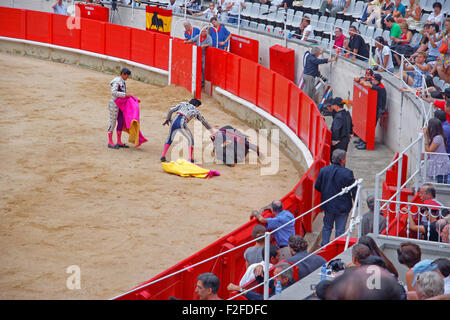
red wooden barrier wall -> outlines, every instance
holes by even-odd
[[[205,63],[205,79],[257,105],[289,126],[309,148],[314,157],[314,162],[294,189],[281,199],[284,205],[297,216],[305,212],[320,202],[320,194],[314,191],[314,183],[320,169],[328,163],[331,135],[312,100],[290,81],[271,70],[233,54],[214,48],[208,48]],[[49,13],[4,8],[0,8],[0,35],[62,45],[135,61],[168,71],[170,37],[163,35],[81,18],[81,30],[73,32],[65,32],[62,18]],[[124,296],[123,299],[166,299],[170,296],[192,299],[197,274],[215,271],[223,283],[238,282],[245,264],[243,253],[248,245],[237,251],[209,262],[176,276],[167,279],[138,292]],[[149,282],[251,240],[251,231],[257,222],[253,219],[207,247],[153,278]],[[302,235],[306,232],[310,232],[313,216],[309,214],[297,221],[296,232]],[[342,251],[343,247],[331,246],[323,255],[330,259]],[[184,44],[174,40],[174,52],[184,49]],[[177,75],[172,73],[184,87],[191,84]],[[220,296],[229,297],[224,284],[219,291]],[[187,74],[188,70],[180,65],[178,61],[173,61]],[[264,216],[268,217],[270,213],[265,211]]]

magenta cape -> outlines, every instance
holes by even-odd
[[[134,144],[137,148],[143,143],[148,141],[142,134],[140,130],[139,111],[139,100],[131,95],[130,97],[118,98],[114,101],[123,113],[125,122],[123,130],[129,134],[129,142]]]

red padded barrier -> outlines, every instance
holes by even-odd
[[[259,66],[259,77],[258,81],[259,83],[258,87],[257,104],[258,106],[266,111],[271,114],[273,114],[273,100],[274,76],[274,72],[264,67]]]
[[[41,42],[48,43],[52,43],[52,14],[50,13],[34,11],[28,10],[26,16],[26,39],[28,40]]]
[[[106,23],[94,20],[81,18],[81,49],[92,52],[101,54],[105,54]]]
[[[70,29],[67,28],[67,16],[57,14],[53,14],[52,17],[52,44],[56,45],[78,49],[82,48],[81,47],[81,33],[80,29],[76,28]]]
[[[308,146],[309,146],[309,126],[311,111],[311,103],[312,101],[303,91],[300,97],[301,99],[300,117],[299,132],[299,136],[304,143]]]
[[[228,54],[227,57],[227,67],[226,86],[226,90],[238,96],[239,96],[239,78],[241,58],[239,56],[232,54]]]
[[[366,88],[354,81],[353,92],[353,106],[352,119],[354,126],[353,130],[358,136],[367,143],[367,150],[374,150],[376,124],[377,94],[376,90]]]
[[[300,116],[299,110],[300,112],[300,99],[301,91],[294,83],[290,82],[289,87],[289,103],[288,120],[287,124],[292,131],[298,136]]]
[[[154,66],[154,58],[155,46],[154,33],[143,30],[133,28],[131,32],[131,60],[140,63],[144,64],[148,66]]]
[[[205,71],[205,79],[212,82],[213,85],[225,89],[226,85],[227,71],[227,58],[228,54],[226,51],[215,48],[209,47],[211,48],[207,48],[206,56]]]
[[[105,7],[97,6],[86,4],[79,3],[75,5],[77,6],[79,11],[78,12],[76,11],[77,15],[79,13],[80,17],[90,19],[92,19],[104,22],[109,22],[109,8]]]
[[[270,60],[270,69],[290,80],[294,82],[295,70],[295,50],[291,49],[278,45],[274,45],[269,48]]]
[[[131,52],[131,28],[108,23],[107,25],[106,23],[105,52],[106,55],[112,56],[128,60],[130,60]]]
[[[201,85],[202,63],[203,57],[202,50],[204,50],[200,47],[196,46],[197,54],[197,61],[196,65],[197,69],[196,71],[195,98],[200,99],[201,99],[201,93],[202,89]]]
[[[311,152],[314,158],[317,154],[318,146],[319,143],[318,143],[316,135],[318,131],[318,121],[320,121],[321,117],[320,113],[315,105],[311,105],[310,123],[309,128],[310,132],[309,133],[310,140],[309,143],[308,148]]]
[[[277,73],[275,73],[274,91],[273,110],[273,115],[283,122],[283,123],[287,123],[289,106],[289,91],[290,81],[284,77]]]
[[[241,59],[240,66],[239,92],[239,96],[244,99],[256,105],[257,103],[258,77],[258,73],[259,71],[258,64],[249,60],[245,59]]]
[[[10,8],[0,7],[0,35],[6,37],[25,39],[26,37],[26,16],[27,10]]]
[[[166,35],[161,34],[154,32],[155,42],[155,59],[154,57],[155,65],[153,65],[157,68],[168,71],[169,65],[169,54],[170,56],[169,49],[169,43],[170,37]]]
[[[259,56],[259,41],[252,39],[236,35],[232,35],[230,41],[230,52],[246,59],[248,59],[258,64]]]
[[[193,45],[184,43],[180,41],[172,41],[172,63],[171,70],[168,71],[171,73],[171,83],[186,88],[190,93],[192,90],[192,55],[193,51],[192,49]]]

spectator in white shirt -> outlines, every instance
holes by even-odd
[[[181,9],[179,4],[175,2],[177,1],[175,0],[170,0],[169,3],[166,8],[167,10],[171,10],[174,13],[181,13]]]
[[[392,73],[394,70],[394,68],[391,51],[389,47],[386,43],[383,37],[380,36],[375,39],[375,45],[376,47],[375,54],[378,66],[379,71],[388,71]]]
[[[310,17],[306,15],[302,18],[302,21],[299,27],[299,34],[294,34],[294,37],[299,39],[302,40],[310,40],[314,38],[314,34],[312,25],[310,23]]]
[[[438,2],[435,2],[433,5],[433,10],[434,10],[429,16],[427,20],[427,23],[433,23],[438,24],[440,28],[442,28],[444,20],[444,14],[441,12],[442,8],[442,4]]]
[[[213,2],[209,2],[209,7],[205,10],[201,12],[193,14],[193,16],[202,16],[209,21],[212,17],[217,17],[218,11]]]

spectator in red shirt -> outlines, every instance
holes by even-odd
[[[446,88],[444,92],[444,100],[434,99],[430,97],[426,96],[422,96],[422,98],[426,101],[430,103],[433,102],[435,107],[436,107],[446,112],[446,119],[450,124],[450,106],[448,102],[449,100],[450,102],[450,88]]]
[[[342,48],[344,45],[345,36],[343,33],[341,28],[337,27],[334,31],[335,35],[335,39],[333,49],[340,48]]]

